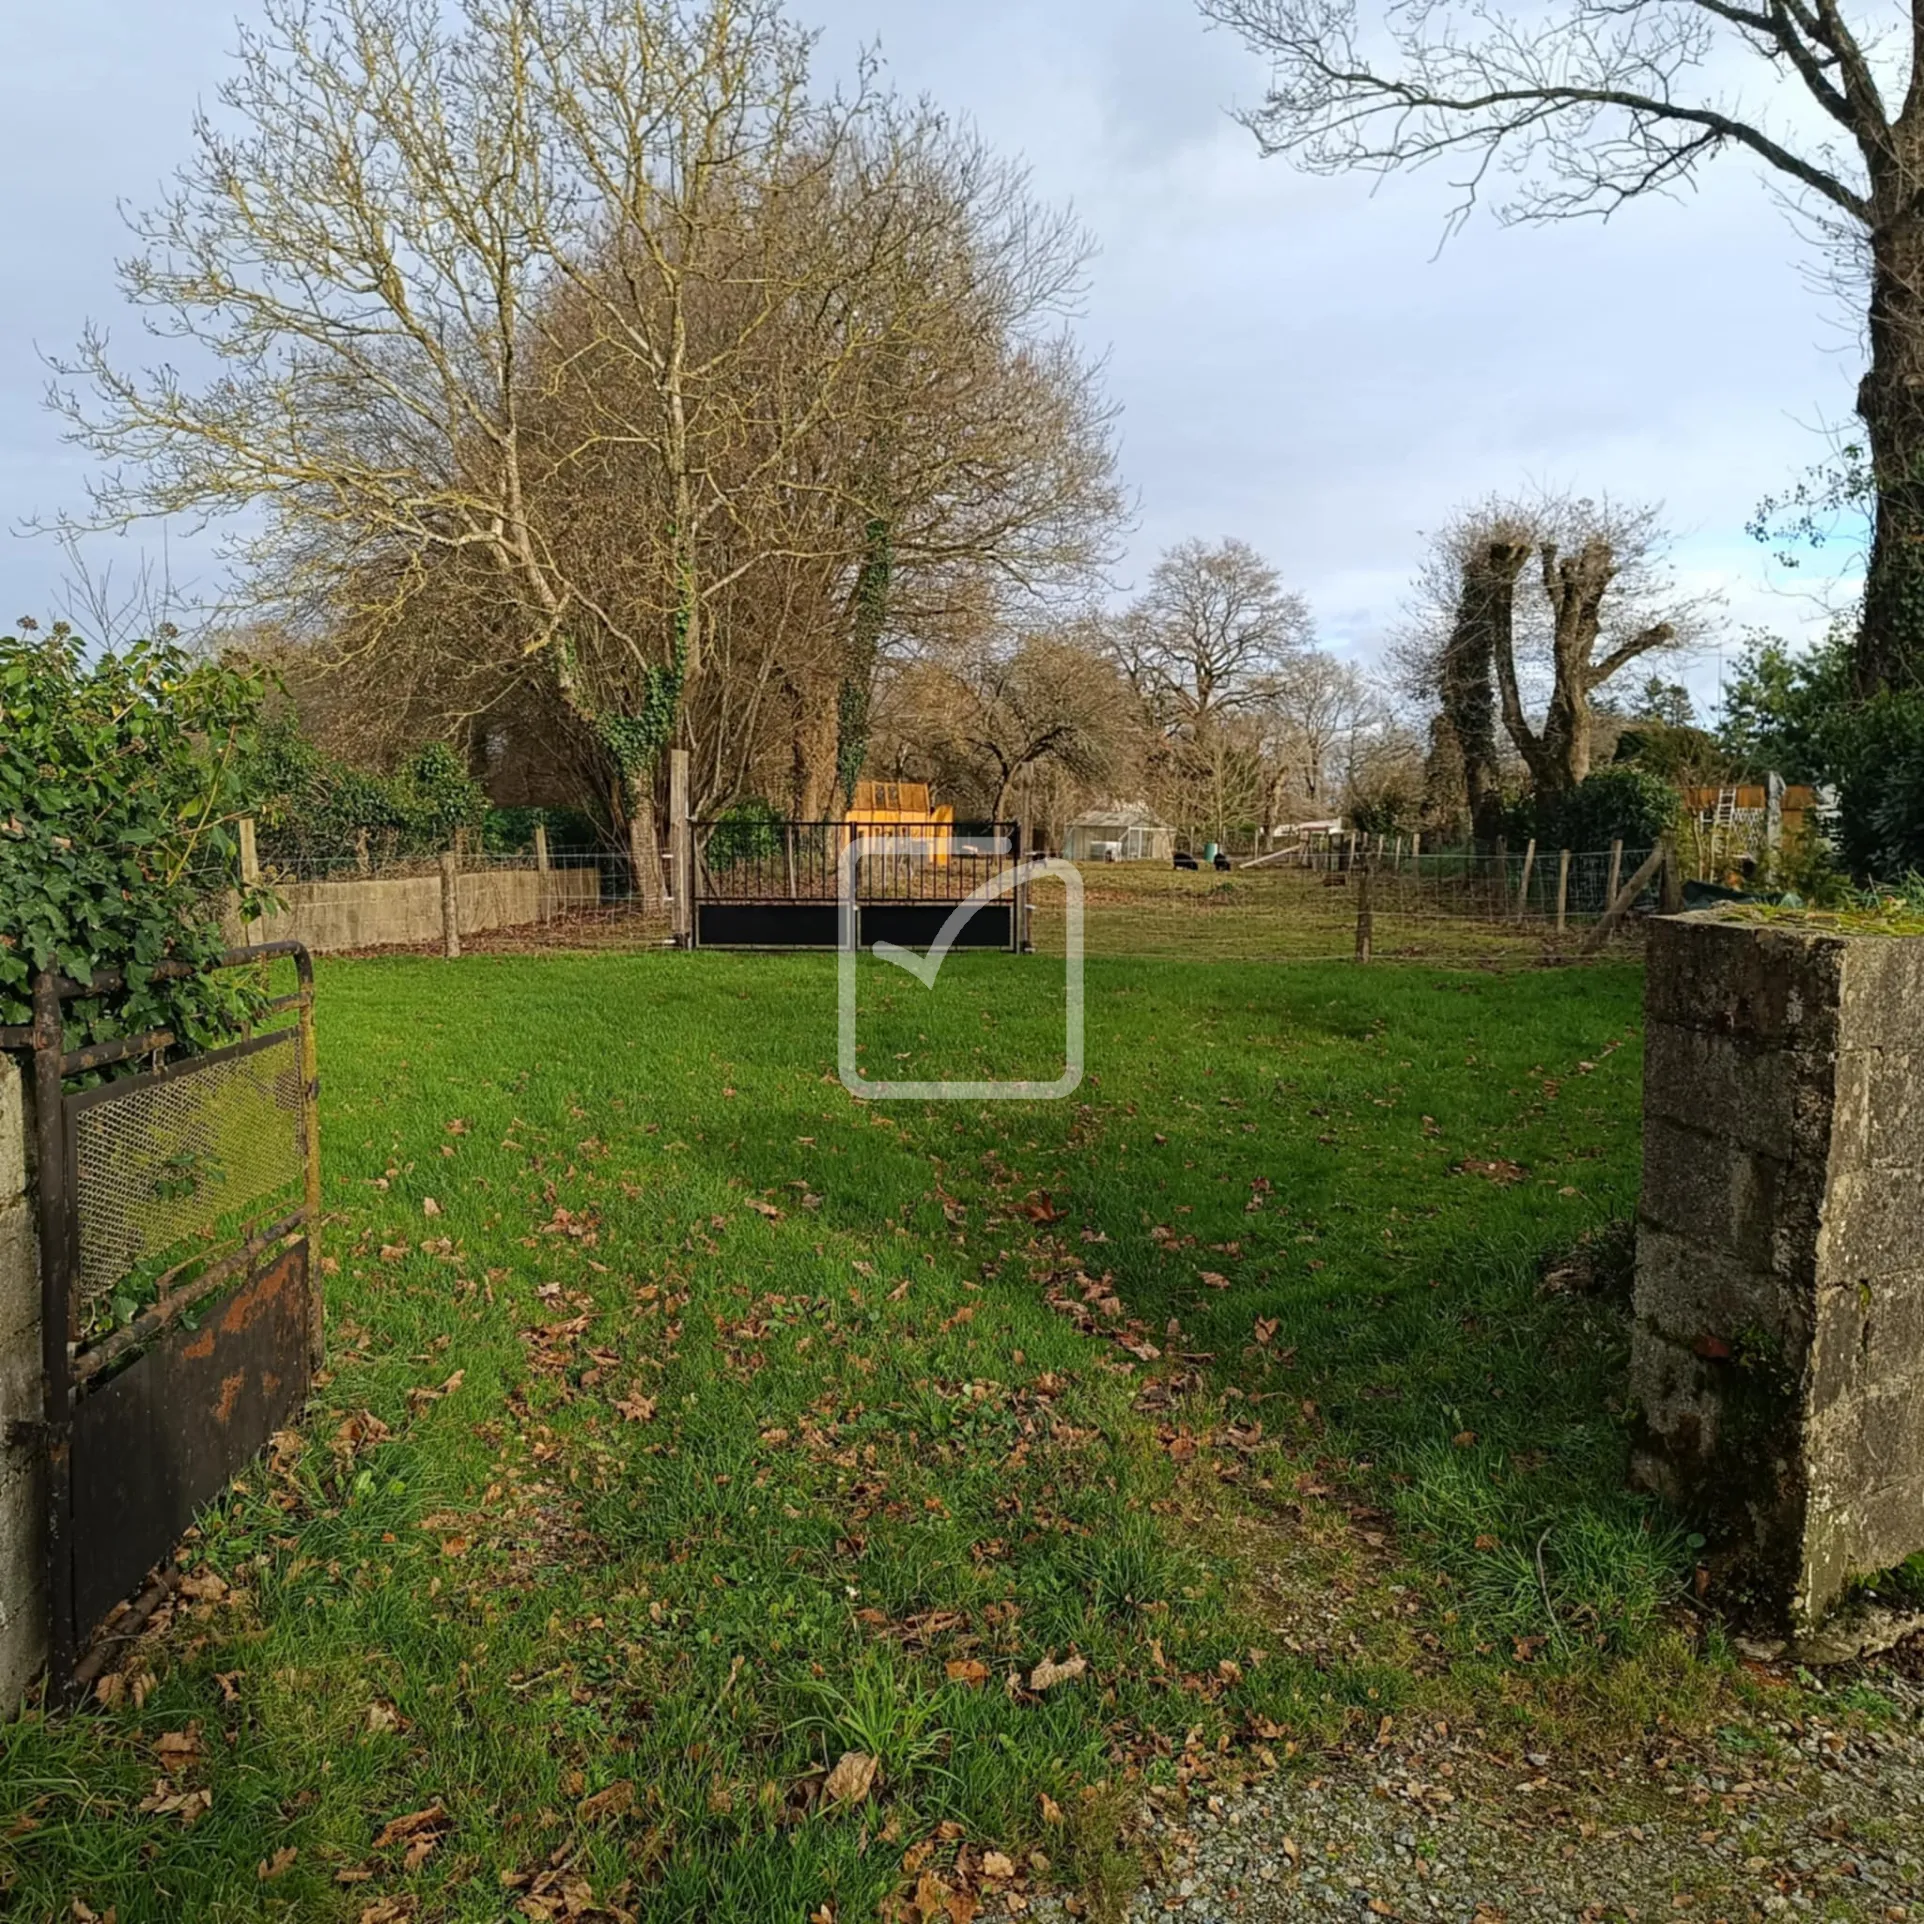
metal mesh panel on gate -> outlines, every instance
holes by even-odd
[[[303,1194],[303,1086],[298,1033],[292,1032],[241,1053],[216,1054],[173,1067],[154,1077],[70,1096],[77,1170],[79,1261],[75,1306],[80,1327],[87,1327],[92,1306],[136,1271],[236,1242],[245,1232],[296,1210]]]

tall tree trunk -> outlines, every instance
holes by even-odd
[[[1460,761],[1473,832],[1480,842],[1491,842],[1501,833],[1503,802],[1498,775],[1495,676],[1510,657],[1513,640],[1515,582],[1530,549],[1521,542],[1499,540],[1481,544],[1465,561],[1456,623],[1445,652],[1443,671],[1443,707]]]
[[[1873,537],[1854,667],[1858,692],[1868,697],[1882,689],[1924,687],[1924,215],[1906,209],[1872,232],[1872,285],[1869,318],[1870,365],[1859,386],[1856,406],[1865,426],[1875,490]]]
[[[644,913],[657,913],[665,908],[667,891],[662,858],[652,771],[624,780],[628,817],[628,839],[634,888],[638,902]]]
[[[842,806],[850,802],[868,752],[872,692],[881,639],[886,626],[893,562],[890,522],[876,515],[865,525],[863,554],[851,601],[846,659],[838,696],[835,770]]]
[[[837,799],[840,681],[832,672],[810,676],[797,692],[797,714],[794,734],[792,791],[794,820],[806,822],[826,821],[834,812]]]

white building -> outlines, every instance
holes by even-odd
[[[1143,803],[1108,804],[1082,813],[1067,826],[1063,842],[1063,856],[1073,861],[1154,861],[1167,863],[1173,858],[1175,831]]]

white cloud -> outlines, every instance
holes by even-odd
[[[1262,158],[1225,109],[1261,92],[1262,65],[1175,0],[803,0],[798,11],[825,24],[824,66],[845,71],[858,45],[879,39],[898,83],[971,117],[997,145],[1027,154],[1041,194],[1076,205],[1100,242],[1083,334],[1111,359],[1127,476],[1143,507],[1127,571],[1139,577],[1161,546],[1188,535],[1238,534],[1257,544],[1310,596],[1326,638],[1367,654],[1394,615],[1428,529],[1465,499],[1538,481],[1665,501],[1692,576],[1721,584],[1745,617],[1794,626],[1797,604],[1771,599],[1767,558],[1742,532],[1756,501],[1825,451],[1812,424],[1847,419],[1856,370],[1852,340],[1800,274],[1800,244],[1741,164],[1713,168],[1696,195],[1630,209],[1615,222],[1523,231],[1479,219],[1434,259],[1451,195],[1442,177],[1316,180]],[[132,332],[113,300],[114,196],[141,198],[185,151],[191,110],[221,79],[231,0],[80,0],[15,24],[14,147],[41,158],[35,191],[6,204],[8,257],[37,263],[0,318],[0,522],[76,502],[84,471],[41,411],[31,341],[62,346],[90,314]],[[0,614],[44,607],[60,568],[45,545],[0,541]]]

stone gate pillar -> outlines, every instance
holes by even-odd
[[[1788,1629],[1813,1625],[1854,1578],[1883,1570],[1924,1548],[1924,938],[1848,935],[1722,919],[1714,912],[1661,919],[1651,926],[1646,992],[1645,1134],[1631,1384],[1640,1424],[1632,1476],[1696,1516],[1732,1563],[1731,1576]]]

